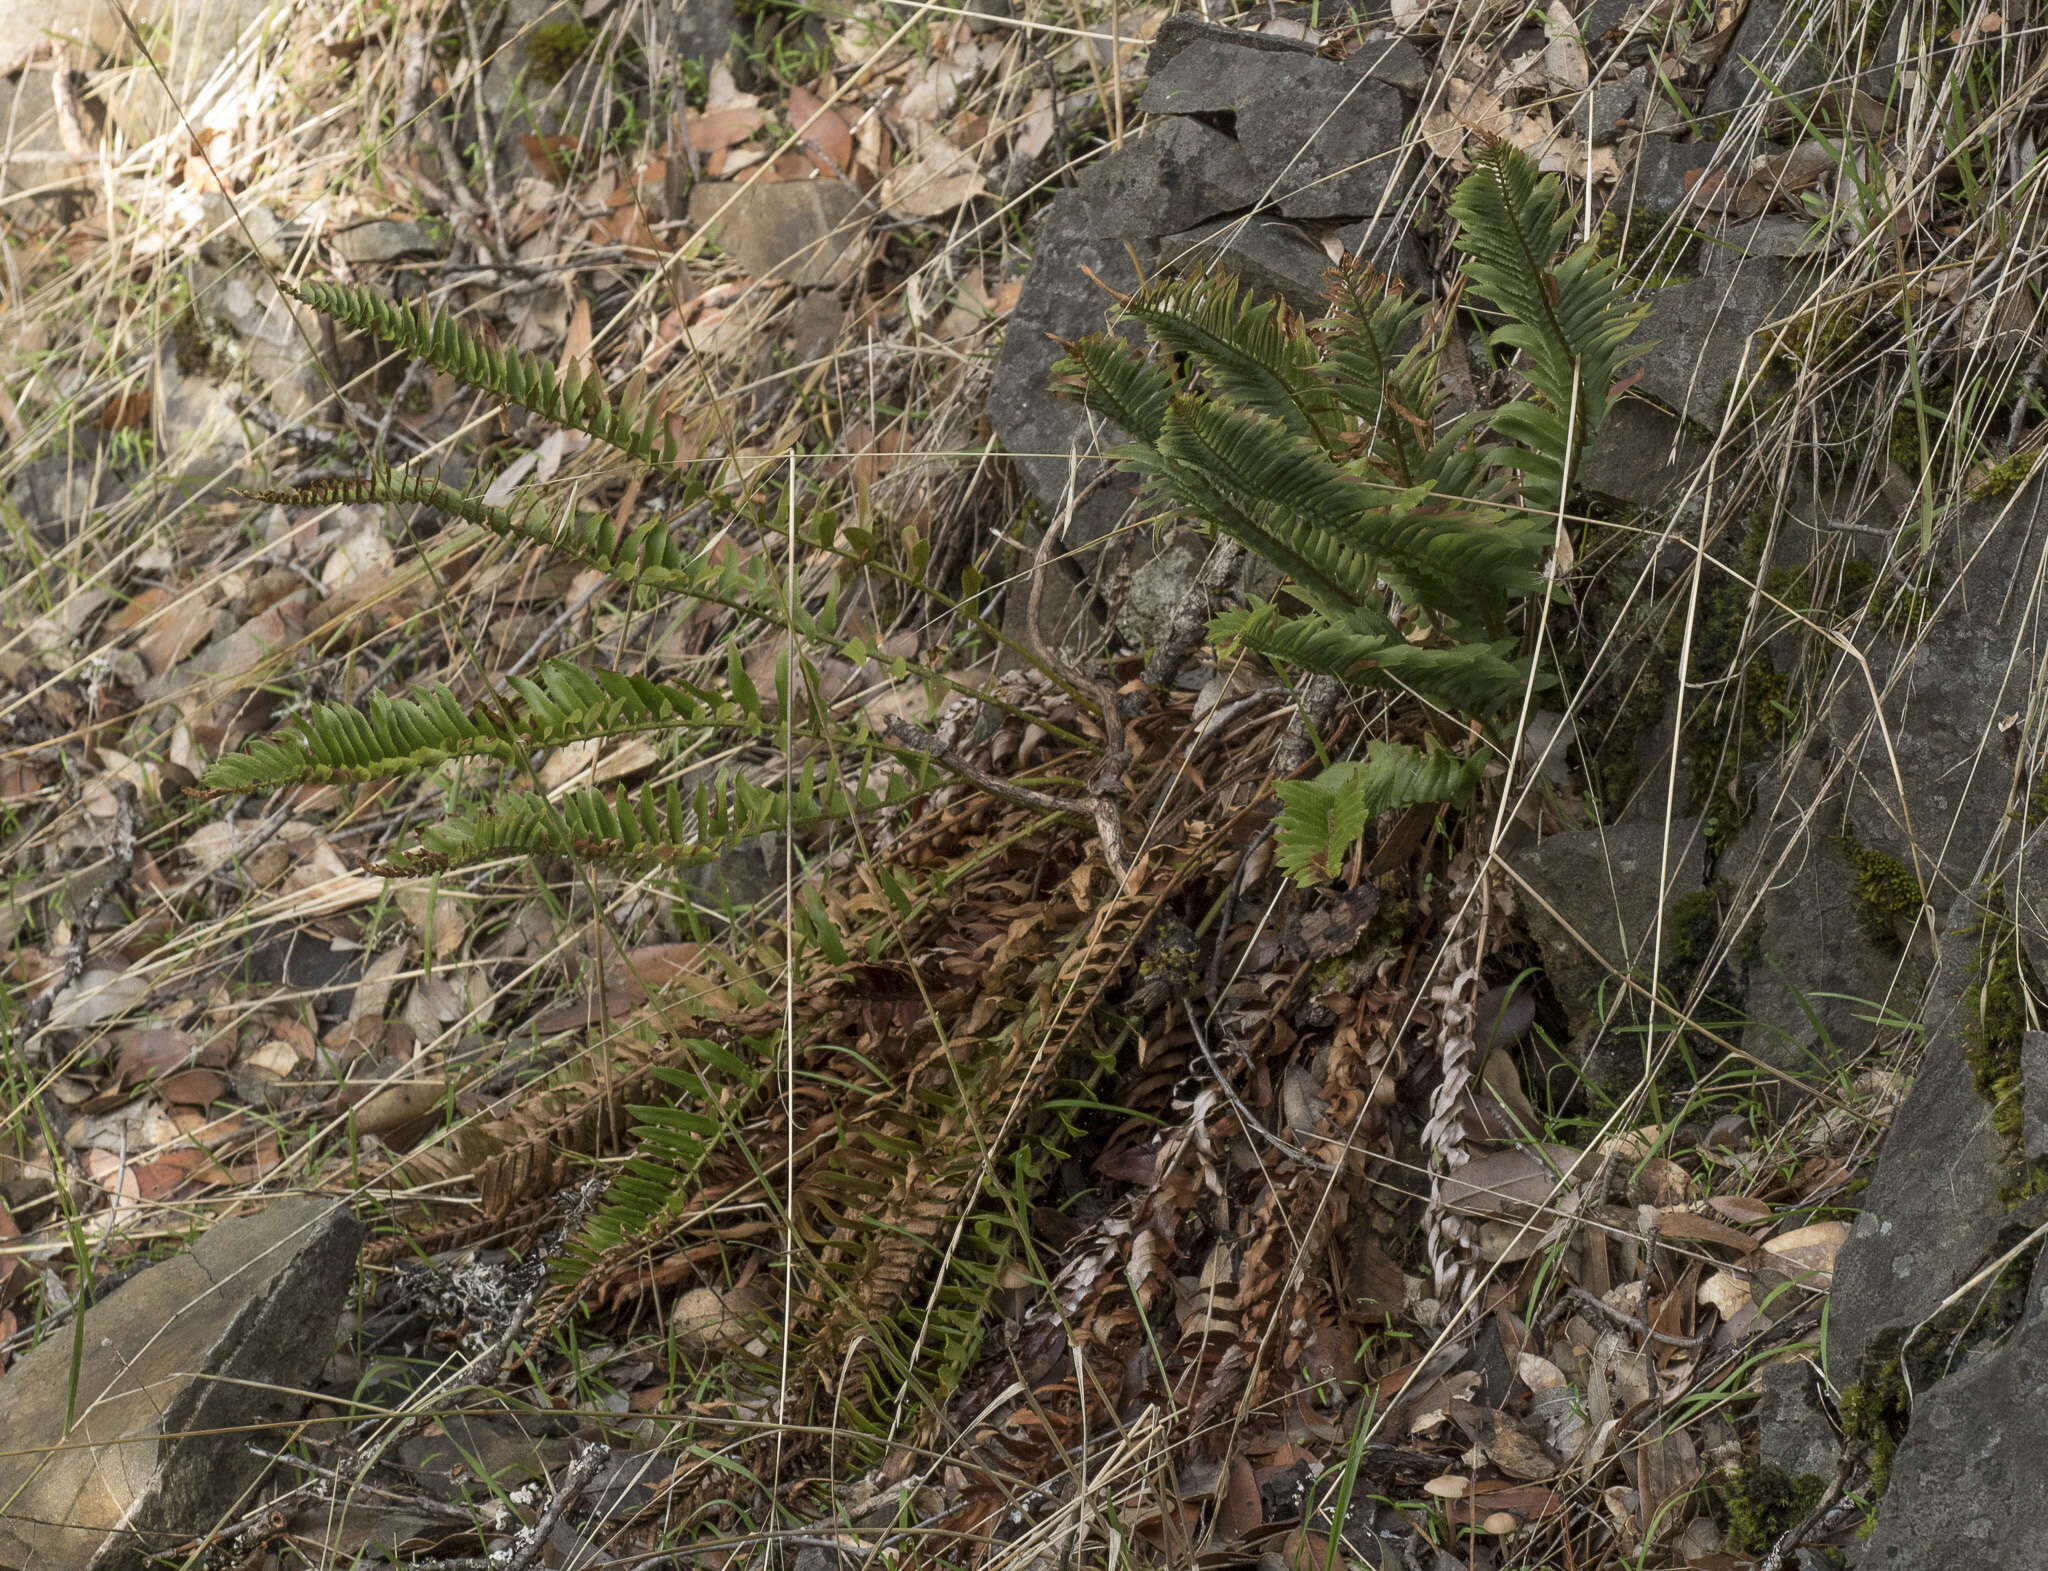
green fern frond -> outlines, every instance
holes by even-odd
[[[677,467],[678,448],[656,410],[628,408],[613,401],[596,375],[585,377],[573,370],[559,379],[552,366],[528,353],[489,346],[452,317],[430,312],[422,302],[409,308],[363,288],[315,282],[284,287],[297,299],[354,330],[374,335],[471,387],[532,412],[556,424],[583,431],[631,459],[673,473]]]
[[[1329,767],[1315,781],[1283,782],[1275,788],[1283,803],[1276,850],[1276,863],[1302,886],[1333,876],[1372,819],[1396,809],[1420,803],[1457,803],[1467,795],[1485,768],[1485,752],[1463,760],[1431,739],[1425,751],[1393,742],[1372,741],[1365,760],[1348,760]]]
[[[529,676],[511,676],[500,699],[465,710],[448,688],[436,686],[412,697],[372,696],[366,708],[337,703],[318,706],[290,722],[286,730],[215,761],[202,774],[193,794],[204,797],[297,784],[347,783],[419,771],[460,757],[489,757],[514,765],[535,750],[647,730],[719,730],[754,736],[781,723],[779,714],[750,714],[712,690],[547,661]]]
[[[1410,693],[1458,717],[1490,717],[1521,696],[1530,678],[1529,661],[1511,657],[1512,643],[1469,643],[1438,646],[1410,644],[1377,612],[1356,615],[1339,624],[1319,615],[1288,617],[1272,602],[1257,602],[1247,608],[1224,613],[1210,622],[1210,636],[1219,643],[1238,643],[1276,661],[1351,684]]]
[[[1064,344],[1068,353],[1053,366],[1053,391],[1112,421],[1117,427],[1141,443],[1156,444],[1172,390],[1172,380],[1158,361],[1115,334],[1101,333]]]
[[[415,472],[379,467],[364,476],[323,481],[290,489],[242,493],[255,500],[310,507],[384,503],[425,506],[476,525],[506,539],[544,546],[586,567],[610,574],[621,582],[653,591],[711,601],[811,636],[829,630],[799,603],[791,617],[772,563],[759,556],[730,556],[723,560],[687,553],[675,542],[662,518],[652,519],[628,531],[618,528],[607,513],[552,509],[539,501],[511,509],[486,503],[480,490],[459,490]]]
[[[1143,323],[1160,345],[1192,358],[1223,398],[1270,418],[1285,429],[1326,449],[1333,445],[1335,404],[1317,371],[1314,345],[1295,325],[1289,309],[1277,301],[1259,301],[1227,274],[1180,279],[1158,279],[1146,284],[1125,303],[1129,315]]]
[[[1326,355],[1317,369],[1335,401],[1359,421],[1368,440],[1360,457],[1365,464],[1383,467],[1397,484],[1405,488],[1431,478],[1430,453],[1440,445],[1434,418],[1438,402],[1435,345],[1416,334],[1423,307],[1390,290],[1383,278],[1356,264],[1332,272],[1329,293],[1334,308],[1316,330]]]
[[[712,1040],[691,1038],[675,1044],[690,1066],[658,1065],[650,1072],[676,1091],[672,1104],[632,1104],[632,1152],[597,1206],[553,1267],[558,1281],[579,1281],[607,1253],[623,1245],[653,1243],[700,1195],[695,1179],[724,1146],[739,1140],[740,1128],[775,1064],[780,1037],[743,1039],[735,1050]]]
[[[734,844],[770,833],[785,833],[903,803],[935,784],[934,766],[914,758],[900,771],[890,771],[881,789],[867,784],[851,787],[807,760],[775,787],[761,786],[727,770],[686,798],[673,782],[607,797],[596,789],[575,790],[554,803],[528,793],[510,793],[484,813],[453,818],[423,832],[421,846],[372,868],[385,876],[413,877],[507,856],[553,856],[630,868],[700,866]]]
[[[1554,513],[1561,506],[1566,472],[1596,435],[1610,407],[1624,341],[1643,316],[1618,285],[1616,263],[1586,243],[1553,263],[1568,241],[1574,221],[1554,176],[1543,178],[1525,153],[1500,142],[1480,154],[1473,174],[1458,185],[1451,208],[1461,227],[1455,244],[1468,256],[1464,269],[1478,295],[1501,310],[1509,320],[1493,331],[1490,341],[1519,351],[1517,366],[1571,441],[1525,449],[1516,466],[1524,471],[1526,504],[1540,513]]]
[[[1294,577],[1312,599],[1334,611],[1360,604],[1377,594],[1377,568],[1358,536],[1358,518],[1370,499],[1362,485],[1330,464],[1311,440],[1286,430],[1273,418],[1226,402],[1186,396],[1171,400],[1156,447],[1120,449],[1118,454],[1188,511],[1206,519]]]

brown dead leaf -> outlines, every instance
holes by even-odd
[[[359,1132],[386,1137],[432,1114],[440,1106],[449,1085],[443,1078],[399,1082],[373,1091],[354,1108],[354,1125]]]
[[[912,160],[891,170],[881,181],[879,196],[883,206],[897,217],[916,220],[934,218],[949,212],[985,189],[985,180],[970,155],[942,134],[927,136]]]
[[[1567,1190],[1582,1166],[1590,1173],[1588,1154],[1558,1144],[1489,1153],[1448,1174],[1442,1185],[1443,1204],[1454,1212],[1520,1224],[1536,1216],[1539,1209],[1553,1204]]]
[[[1232,1457],[1225,1472],[1219,1524],[1225,1541],[1244,1541],[1263,1525],[1264,1518],[1261,1494],[1251,1465],[1241,1453]]]
[[[1546,84],[1553,92],[1576,93],[1586,90],[1590,80],[1590,70],[1586,50],[1580,35],[1578,20],[1564,0],[1550,0],[1546,14],[1545,30],[1548,36],[1542,55],[1542,73]]]
[[[827,107],[819,96],[798,85],[789,91],[785,112],[798,138],[824,161],[830,173],[843,176],[850,172],[853,162],[854,144],[851,131],[836,109]]]
[[[101,409],[96,424],[101,431],[110,431],[138,427],[148,422],[152,404],[152,394],[149,388],[138,388],[115,395]]]
[[[168,1076],[158,1084],[157,1092],[167,1103],[204,1107],[223,1098],[228,1090],[228,1079],[217,1070],[205,1068],[189,1068]]]
[[[744,143],[767,123],[767,115],[758,108],[737,106],[689,114],[686,119],[686,135],[690,148],[701,156],[723,151]]]
[[[1797,1228],[1766,1241],[1760,1251],[1776,1268],[1804,1275],[1808,1286],[1819,1288],[1828,1287],[1837,1254],[1849,1236],[1850,1226],[1846,1222],[1828,1221]]]
[[[1451,1416],[1473,1445],[1484,1451],[1489,1461],[1507,1476],[1528,1482],[1553,1476],[1559,1471],[1559,1463],[1544,1444],[1522,1430],[1512,1418],[1501,1412],[1466,1401],[1453,1401],[1450,1406]]]

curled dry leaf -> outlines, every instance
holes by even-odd
[[[1850,1233],[1849,1223],[1830,1221],[1795,1229],[1766,1241],[1761,1252],[1771,1264],[1782,1270],[1814,1274],[1808,1279],[1811,1286],[1820,1287],[1828,1286],[1837,1254]]]
[[[924,139],[913,159],[892,169],[882,180],[879,193],[883,205],[897,217],[915,220],[935,218],[952,210],[985,190],[984,178],[968,153],[944,136],[935,134]]]
[[[1442,1185],[1444,1205],[1453,1212],[1519,1224],[1556,1205],[1579,1175],[1590,1176],[1591,1165],[1587,1154],[1562,1145],[1543,1145],[1491,1153],[1473,1160],[1446,1177]]]
[[[785,111],[792,128],[801,142],[813,150],[834,174],[845,175],[852,168],[854,150],[853,137],[845,121],[834,108],[827,107],[817,95],[798,85],[789,91]]]
[[[1747,1280],[1740,1273],[1718,1269],[1703,1280],[1696,1291],[1696,1300],[1718,1311],[1724,1320],[1730,1320],[1752,1301]]]

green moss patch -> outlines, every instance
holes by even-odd
[[[532,29],[525,42],[526,58],[534,76],[548,83],[559,82],[589,49],[595,35],[579,20],[571,18],[541,24]]]

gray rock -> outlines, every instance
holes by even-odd
[[[1148,85],[1138,104],[1146,114],[1236,114],[1253,104],[1270,80],[1258,63],[1262,57],[1299,60],[1317,58],[1313,48],[1300,41],[1205,26],[1200,33],[1184,38],[1161,59],[1161,47],[1155,43]],[[1428,67],[1414,47],[1396,36],[1376,36],[1365,40],[1341,66],[1352,75],[1390,85],[1411,98],[1419,96],[1428,83]],[[1161,33],[1183,18],[1175,17],[1162,27]]]
[[[35,61],[47,60],[54,44],[62,42],[82,51],[110,53],[124,48],[127,36],[121,15],[123,7],[114,0],[41,0],[37,3],[0,6],[0,78],[11,77]],[[132,8],[140,14],[151,8],[138,4]]]
[[[203,295],[204,301],[237,338],[250,385],[283,420],[302,421],[328,399],[329,390],[326,376],[314,352],[317,330],[312,313],[286,300],[264,273],[252,269],[229,273]]]
[[[1857,892],[1858,873],[1834,835],[1842,812],[1840,795],[1828,796],[1817,764],[1800,763],[1773,789],[1767,785],[1751,818],[1717,863],[1717,879],[1734,889],[1729,909],[1740,916],[1755,909],[1749,928],[1757,952],[1749,965],[1742,1047],[1755,1058],[1804,1084],[1874,1044],[1878,1030],[1869,1017],[1885,1004],[1910,1009],[1925,974],[1918,956],[1872,941]]]
[[[1582,467],[1579,481],[1589,494],[1611,503],[1648,509],[1664,503],[1687,482],[1706,456],[1707,447],[1693,436],[1682,420],[1643,400],[1625,397],[1610,410]]]
[[[1717,429],[1725,402],[1737,384],[1750,376],[1756,364],[1750,341],[1761,328],[1793,310],[1803,289],[1795,264],[1776,258],[1750,258],[1739,270],[1711,273],[1654,291],[1649,298],[1650,312],[1636,339],[1646,347],[1637,362],[1640,390],[1699,425]]]
[[[865,202],[851,185],[838,180],[806,180],[747,185],[736,182],[706,182],[691,188],[688,218],[753,276],[777,278],[802,288],[833,286],[850,281],[866,252]]]
[[[1266,298],[1278,297],[1311,318],[1321,316],[1328,308],[1323,282],[1332,264],[1323,249],[1290,223],[1254,215],[1242,218],[1218,220],[1183,233],[1168,235],[1159,241],[1160,265],[1184,276],[1207,269],[1234,276],[1255,295]]]
[[[1315,57],[1260,55],[1247,62],[1258,86],[1237,114],[1237,136],[1256,174],[1283,216],[1304,218],[1364,217],[1376,214],[1405,162],[1404,137],[1406,114],[1399,92],[1390,85],[1364,78],[1344,64]]]
[[[1130,252],[1148,275],[1158,265],[1158,246],[1149,240],[1124,243],[1093,235],[1085,199],[1072,192],[1056,200],[1037,243],[1033,264],[1008,325],[988,401],[988,411],[997,436],[1041,503],[1060,509],[1071,481],[1076,495],[1103,473],[1099,452],[1123,439],[1122,434],[1050,391],[1050,368],[1065,353],[1057,341],[1104,330],[1113,300],[1088,274],[1114,290],[1131,290],[1140,282]],[[1134,488],[1115,480],[1095,488],[1075,509],[1065,533],[1070,545],[1085,546],[1112,530],[1129,504]]]
[[[2042,1496],[2042,1457],[2048,1454],[2048,1271],[2036,1269],[2020,1324],[2002,1345],[1973,1359],[1915,1399],[1910,1429],[1894,1456],[1890,1482],[1862,1565],[1887,1571],[1954,1571],[1958,1567],[2031,1568],[2044,1564],[2042,1532],[2035,1508]]]
[[[1612,143],[1637,125],[1652,91],[1645,68],[1637,67],[1618,80],[1599,83],[1580,96],[1572,111],[1572,123],[1578,134],[1596,144]]]
[[[1197,120],[1172,115],[1157,122],[1115,154],[1086,168],[1076,182],[1087,207],[1091,232],[1106,238],[1135,238],[1187,230],[1219,215],[1251,207],[1263,189],[1237,141]]]
[[[153,412],[162,440],[159,450],[159,471],[163,476],[202,481],[216,479],[239,470],[250,458],[250,445],[242,417],[224,390],[203,374],[183,372],[175,347],[167,342],[160,350]]]
[[[1180,13],[1169,17],[1161,23],[1154,36],[1147,69],[1153,79],[1160,77],[1181,52],[1201,42],[1215,43],[1251,52],[1302,56],[1315,56],[1316,46],[1306,40],[1273,34],[1249,32],[1205,21],[1192,14]]]
[[[1969,1030],[1974,1026],[1975,927],[1981,918],[1980,896],[1972,891],[1957,898],[1944,925],[1937,967],[1921,1017],[1927,1036],[1920,1069],[1892,1124],[1854,1227],[1835,1264],[1827,1354],[1829,1379],[1839,1390],[1864,1378],[1864,1355],[1882,1331],[1916,1325],[1977,1269],[1997,1235],[2004,1209],[1998,1198],[2006,1179],[1988,1102],[1976,1091],[1967,1058]]]
[[[1792,259],[1819,255],[1827,248],[1826,228],[1796,217],[1769,216],[1745,222],[1731,224],[1710,233],[1702,251],[1703,271],[1710,276],[1737,271],[1744,262],[1756,258]]]
[[[1645,977],[1650,968],[1659,913],[1676,900],[1703,888],[1703,847],[1697,819],[1675,819],[1669,826],[1669,873],[1665,873],[1665,825],[1647,816],[1598,829],[1551,835],[1512,859],[1518,877],[1528,886],[1520,895],[1525,921],[1543,959],[1545,974],[1568,1020],[1576,1056],[1599,1082],[1629,1081],[1640,1072],[1640,1039],[1600,1029],[1603,1002],[1616,1023],[1628,1017],[1613,1006],[1624,995],[1615,973]]]
[[[1761,108],[1766,115],[1783,113],[1783,97],[1797,102],[1809,99],[1823,79],[1813,60],[1813,32],[1808,19],[1814,14],[1795,0],[1747,0],[1740,24],[1717,69],[1702,106],[1705,117],[1716,117]]]
[[[1619,198],[1635,211],[1674,215],[1691,207],[1690,197],[1698,181],[1712,171],[1735,177],[1735,170],[1747,171],[1754,149],[1740,148],[1733,144],[1710,142],[1682,142],[1666,135],[1645,135],[1636,146],[1635,157],[1620,185]]]
[[[971,33],[979,35],[997,32],[1016,18],[1016,8],[1012,0],[966,0],[964,8]]]
[[[2022,1034],[2021,1071],[2023,1090],[2022,1126],[2024,1155],[2030,1163],[2048,1157],[2048,1031],[2030,1030]]]
[[[1371,79],[1388,83],[1410,98],[1419,98],[1428,86],[1430,74],[1428,65],[1414,47],[1403,38],[1385,32],[1374,32],[1361,41],[1343,63]]]
[[[1134,647],[1147,651],[1157,646],[1166,635],[1174,613],[1194,580],[1207,551],[1207,543],[1191,532],[1184,532],[1130,572],[1128,584],[1116,611],[1116,630]]]
[[[738,27],[738,14],[735,0],[672,0],[651,8],[649,14],[659,45],[672,57],[709,66],[725,59],[732,49]],[[983,8],[999,5],[1004,0],[980,0]]]
[[[384,264],[412,258],[423,258],[438,255],[442,249],[424,224],[408,220],[371,220],[334,231],[331,240],[337,253],[352,265]]]
[[[1794,1478],[1811,1476],[1831,1481],[1837,1468],[1841,1444],[1819,1400],[1815,1372],[1808,1363],[1799,1361],[1767,1365],[1761,1372],[1761,1398],[1759,1406],[1760,1463]]]
[[[52,68],[46,64],[29,67],[12,79],[0,75],[0,155],[0,195],[11,196],[50,187],[64,181],[83,178],[86,167],[65,146],[58,128],[52,88]],[[0,20],[0,30],[9,25]]]
[[[216,1223],[188,1253],[152,1266],[87,1310],[73,1425],[65,1426],[73,1338],[55,1333],[5,1376],[7,1453],[0,1461],[0,1562],[22,1571],[141,1571],[149,1551],[204,1535],[229,1513],[262,1465],[248,1444],[281,1445],[302,1403],[297,1395],[327,1364],[334,1322],[351,1285],[362,1229],[344,1205],[312,1196],[277,1200],[259,1216]]]
[[[1936,537],[1937,562],[1944,575],[1930,620],[1910,638],[1887,636],[1861,640],[1880,702],[1874,716],[1861,666],[1843,664],[1829,684],[1842,695],[1823,718],[1829,741],[1854,764],[1847,812],[1859,842],[1912,866],[1938,911],[1977,878],[1980,861],[2008,827],[2007,804],[2015,785],[2016,759],[2007,756],[2003,717],[2027,712],[2033,677],[2025,655],[2048,631],[2048,608],[2015,586],[2031,583],[2048,533],[2048,487],[2037,481],[2010,499],[1966,506],[1954,526]],[[2048,956],[2037,916],[2038,858],[2028,857],[2019,870],[2016,914],[2038,967]]]

